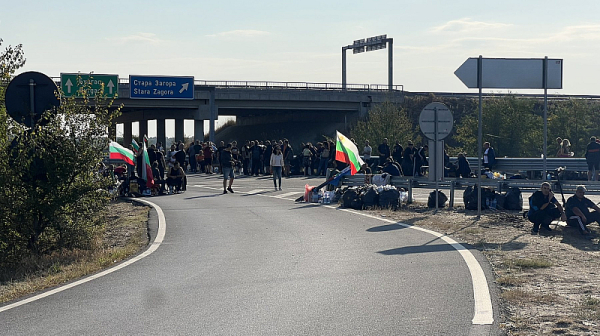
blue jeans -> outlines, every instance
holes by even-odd
[[[280,166],[274,166],[272,167],[273,171],[273,181],[276,188],[277,186],[277,179],[279,183],[279,187],[281,187],[282,171],[282,167]]]
[[[317,174],[318,175],[326,176],[327,164],[329,159],[328,157],[326,158],[320,158],[318,171]]]

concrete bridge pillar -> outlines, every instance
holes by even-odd
[[[125,122],[123,123],[124,127],[123,142],[124,147],[129,148],[130,145],[132,141],[132,122]]]
[[[202,143],[204,140],[204,120],[194,120],[194,140],[200,140]]]
[[[167,149],[166,148],[167,144],[166,143],[166,132],[165,119],[157,119],[157,131],[156,129],[157,135],[157,144],[158,142],[162,143],[163,148]]]
[[[145,134],[147,137],[148,131],[148,120],[140,120],[139,123],[139,139],[138,143],[140,144],[141,147]]]
[[[175,119],[175,141],[179,141],[179,140],[183,141],[184,139],[184,119]]]

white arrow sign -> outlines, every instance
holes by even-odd
[[[109,89],[109,94],[113,94],[113,89],[115,86],[113,82],[111,81],[113,80],[110,80],[107,85],[107,86]]]
[[[482,88],[517,89],[544,89],[543,80],[543,65],[544,59],[497,58],[482,58]],[[469,88],[478,88],[477,77],[477,68],[478,58],[469,58],[455,71],[455,75]],[[562,89],[563,59],[548,59],[548,70],[547,89]]]
[[[189,83],[184,83],[183,85],[182,83],[182,87],[179,91],[179,93],[183,93],[183,92],[188,90]]]
[[[71,89],[73,85],[73,84],[70,79],[68,79],[65,85],[67,86],[68,92],[69,93],[71,93]]]

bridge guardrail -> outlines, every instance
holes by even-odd
[[[245,88],[268,89],[285,89],[310,90],[361,91],[389,91],[389,86],[384,84],[346,84],[345,90],[341,83],[326,83],[304,82],[288,82],[266,81],[233,81],[211,80],[194,80],[195,85],[216,87],[221,88]],[[392,85],[393,91],[403,92],[403,85]],[[129,78],[119,78],[119,84],[129,84]],[[57,84],[60,88],[60,77],[51,77]]]

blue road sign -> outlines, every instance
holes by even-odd
[[[175,77],[171,76],[145,76],[129,75],[130,91],[130,98],[137,99],[194,99],[194,77],[190,76],[179,76]]]

